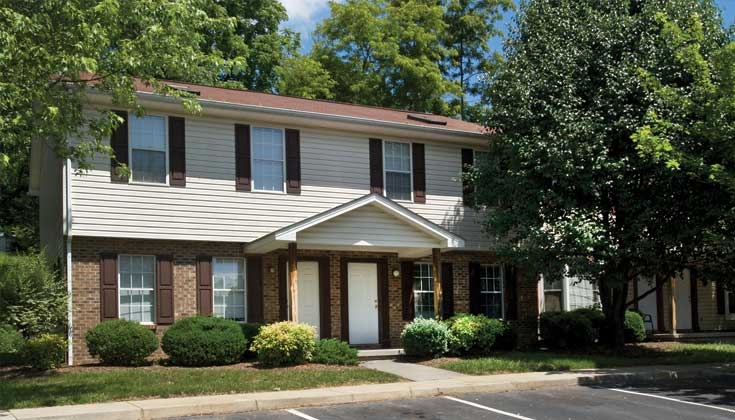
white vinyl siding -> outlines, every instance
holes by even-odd
[[[414,265],[414,285],[413,289],[414,297],[414,301],[415,317],[421,317],[429,319],[434,317],[434,294],[433,281],[432,264],[426,263],[418,263]]]
[[[110,160],[108,156],[96,156],[93,169],[73,177],[72,194],[73,232],[75,236],[216,241],[246,243],[279,229],[368,194],[370,187],[369,154],[369,136],[335,131],[301,129],[301,164],[302,186],[301,194],[242,193],[235,190],[235,160],[234,121],[213,120],[186,115],[186,160],[187,188],[161,188],[157,185],[110,183]],[[473,209],[462,207],[461,162],[461,145],[425,141],[427,204],[400,202],[408,209],[464,238],[468,249],[486,250],[491,246],[476,220],[481,220]]]
[[[165,118],[158,116],[148,116],[140,117],[130,114],[129,119],[130,130],[129,134],[131,180],[134,182],[167,183],[167,147]]]
[[[385,141],[384,144],[385,191],[386,197],[396,200],[411,200],[412,196],[411,157],[411,147],[410,143],[406,143]]]
[[[133,255],[120,255],[118,259],[119,311],[119,318],[142,323],[152,323],[155,318],[155,266],[155,256]]]
[[[285,168],[284,162],[285,158],[285,151],[283,130],[279,129],[256,127],[252,127],[252,165],[253,191],[271,191],[284,192]]]
[[[231,319],[240,322],[246,322],[246,292],[245,263],[242,258],[214,258],[212,266],[213,280],[213,312],[215,316]]]
[[[504,306],[503,291],[504,287],[503,274],[503,270],[501,265],[482,265],[480,272],[480,307],[481,313],[490,318],[504,318]]]

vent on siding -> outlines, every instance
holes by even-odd
[[[407,119],[411,120],[418,121],[430,124],[446,126],[448,123],[444,120],[433,119],[426,116],[407,114]]]

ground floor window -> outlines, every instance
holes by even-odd
[[[551,280],[545,277],[544,278],[543,312],[562,311],[564,307],[563,304],[563,279]]]
[[[155,257],[140,255],[120,255],[118,259],[119,311],[119,318],[142,323],[153,323],[155,315],[154,301],[155,297]]]
[[[503,297],[503,270],[501,265],[482,265],[480,272],[480,305],[481,313],[491,318],[504,318]]]
[[[213,280],[213,312],[215,316],[231,319],[240,322],[246,322],[246,312],[245,261],[241,258],[214,258],[212,266]]]
[[[434,299],[433,276],[433,269],[432,264],[426,263],[417,263],[414,267],[414,295],[415,317],[434,318]]]

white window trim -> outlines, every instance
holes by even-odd
[[[157,316],[156,287],[157,284],[156,269],[157,260],[155,255],[139,254],[119,254],[117,258],[117,307],[118,311],[117,318],[122,320],[120,309],[121,305],[120,298],[121,282],[120,273],[120,257],[152,257],[154,262],[153,277],[153,289],[135,288],[125,288],[131,290],[151,290],[153,293],[153,304],[152,302],[153,312],[153,322],[138,322],[142,325],[155,325],[155,321]]]
[[[414,310],[415,316],[416,318],[418,313],[416,305],[418,301],[416,298],[418,294],[432,294],[432,302],[433,298],[435,292],[433,286],[433,272],[432,274],[432,282],[430,282],[431,286],[431,291],[423,290],[417,290],[413,286],[414,302]],[[415,262],[414,265],[414,279],[412,279],[415,285],[415,280],[416,270],[417,266],[424,265],[430,267],[431,270],[433,270],[432,264],[424,262]],[[433,315],[436,316],[436,314]]]
[[[725,316],[727,320],[735,320],[735,312],[731,313],[729,311],[730,302],[729,301],[729,296],[730,292],[728,290],[724,289],[723,291],[724,295],[724,308]]]
[[[281,127],[276,127],[265,125],[250,125],[250,146],[251,182],[251,192],[274,194],[287,194],[286,189],[287,183],[286,174],[287,176],[286,165],[286,147],[285,128]],[[282,152],[283,182],[281,191],[265,190],[255,188],[255,181],[254,164],[255,158],[253,150],[254,144],[254,137],[253,133],[255,128],[263,128],[277,130],[281,131]]]
[[[382,157],[383,179],[383,195],[388,199],[387,184],[387,172],[385,160],[386,156],[386,143],[394,143],[409,144],[409,168],[408,172],[410,183],[410,199],[390,199],[396,202],[402,202],[407,203],[414,202],[413,168],[413,144],[410,142],[387,139],[383,139],[382,142]],[[389,172],[404,173],[407,173],[403,171],[396,171],[392,170]]]
[[[215,273],[214,271],[215,261],[218,259],[229,259],[236,260],[241,259],[243,262],[243,278],[244,282],[242,291],[244,296],[244,307],[243,305],[244,312],[243,317],[244,321],[235,321],[241,324],[245,324],[248,323],[248,319],[247,286],[247,258],[229,257],[212,257],[212,276],[211,280],[212,288],[212,312],[213,316],[217,316],[214,311],[215,303],[215,291],[236,291],[241,289],[216,289],[214,286],[214,277]]]
[[[132,140],[132,127],[131,118],[138,118],[134,113],[128,112],[128,159],[130,174],[128,182],[130,184],[153,186],[170,186],[169,149],[169,123],[167,115],[155,114],[147,114],[143,116],[158,117],[163,118],[164,122],[164,137],[165,159],[165,183],[150,182],[142,181],[133,181],[133,157],[132,153],[133,149]]]
[[[500,291],[482,291],[482,274],[480,280],[480,292],[481,296],[484,294],[499,294],[500,296],[501,317],[498,319],[503,320],[505,319],[505,269],[504,265],[492,264],[481,264],[481,267],[484,271],[486,267],[500,267],[500,276],[501,284]]]

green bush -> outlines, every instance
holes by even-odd
[[[445,324],[433,319],[417,318],[406,326],[401,334],[401,339],[404,350],[407,356],[424,357],[432,356],[435,357],[440,356],[448,351],[449,329]]]
[[[22,334],[13,327],[8,325],[0,325],[0,366],[6,366],[19,364],[21,360],[20,355],[24,345],[24,340]]]
[[[625,341],[635,343],[644,341],[647,337],[644,322],[642,316],[636,311],[629,310],[625,312],[624,325],[624,331]]]
[[[445,322],[449,329],[448,347],[448,351],[455,355],[463,355],[468,354],[475,348],[477,339],[477,333],[480,327],[482,321],[480,316],[462,313],[460,313],[446,320]]]
[[[0,253],[0,324],[7,324],[13,326],[26,337],[32,337],[39,334],[64,331],[67,313],[66,285],[61,277],[51,269],[43,254],[13,255]]]
[[[495,350],[501,350],[508,351],[516,349],[518,341],[518,334],[517,330],[514,326],[507,322],[503,322],[503,326],[501,331],[497,337],[496,336],[495,344],[493,348]]]
[[[222,318],[202,316],[194,316],[178,320],[166,330],[162,339],[162,349],[168,355],[170,364],[182,366],[204,366],[234,364],[239,362],[247,344],[240,326],[237,322]]]
[[[42,334],[39,336],[28,339],[23,347],[22,355],[22,359],[24,363],[37,370],[48,370],[53,369],[63,364],[67,348],[67,341],[62,337],[55,334]]]
[[[304,324],[298,324],[288,321],[285,321],[263,326],[251,345],[250,349],[256,353],[258,361],[263,365],[272,367],[279,366],[302,364],[308,362],[312,359],[315,348],[315,337],[316,333],[314,327]]]
[[[250,350],[249,346],[253,341],[258,334],[261,328],[265,324],[259,323],[245,323],[241,325],[242,333],[247,343],[245,352],[243,354],[243,359],[251,359],[256,357],[256,354]]]
[[[596,337],[600,337],[599,336],[600,331],[604,328],[606,320],[604,314],[601,310],[594,308],[579,308],[572,311],[571,312],[585,317],[589,319],[596,334]]]
[[[584,313],[573,312],[545,312],[540,315],[540,334],[545,345],[551,348],[583,348],[592,345],[595,341],[597,333],[593,327],[592,322]]]
[[[507,322],[489,318],[483,315],[459,314],[445,321],[449,329],[448,347],[451,353],[457,355],[486,355],[496,349],[511,349],[515,347],[516,337],[515,331]]]
[[[123,366],[136,366],[144,364],[146,357],[150,356],[158,347],[158,340],[154,332],[139,323],[120,319],[103,322],[88,331],[85,338],[89,352],[92,356],[97,357],[105,364]]]
[[[350,347],[348,343],[335,339],[323,339],[316,342],[314,356],[312,361],[316,363],[332,365],[356,365],[358,362],[357,349]]]

